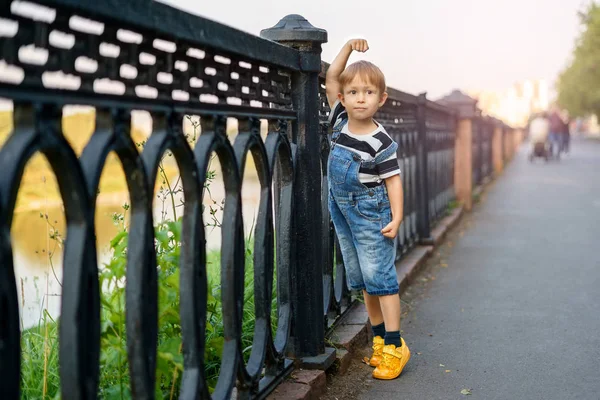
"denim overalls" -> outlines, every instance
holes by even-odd
[[[399,290],[395,266],[396,249],[393,239],[386,238],[380,231],[392,220],[390,205],[385,183],[373,188],[368,188],[359,181],[360,166],[373,167],[396,153],[398,145],[394,142],[386,149],[377,155],[373,161],[363,161],[358,154],[340,146],[335,146],[346,120],[334,125],[331,150],[328,161],[329,211],[336,230],[346,271],[347,283],[351,290],[366,290],[369,295],[386,295],[397,294]]]

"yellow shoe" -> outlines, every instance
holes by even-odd
[[[373,367],[377,367],[380,363],[383,358],[383,350],[385,343],[383,338],[379,336],[375,336],[373,339],[373,353],[370,359],[366,357],[362,360],[367,364]]]
[[[383,357],[381,362],[377,368],[373,372],[373,377],[377,379],[389,380],[397,378],[401,373],[404,367],[410,358],[410,350],[401,337],[402,346],[398,348],[394,345],[385,345],[383,349]]]

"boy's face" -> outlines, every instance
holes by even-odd
[[[357,120],[363,120],[370,119],[385,102],[388,96],[386,92],[380,93],[377,87],[370,82],[364,80],[358,74],[352,81],[343,88],[343,93],[338,94],[339,99],[347,111],[349,118]]]

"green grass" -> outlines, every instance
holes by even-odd
[[[171,393],[177,398],[183,366],[179,317],[178,270],[178,257],[170,258],[172,254],[159,248],[157,252],[162,269],[159,273],[159,344],[157,362],[157,398],[170,398]],[[46,312],[38,326],[22,331],[22,397],[28,399],[55,399],[60,397],[60,382],[58,366],[58,330],[56,322]],[[131,399],[124,325],[124,291],[116,290],[110,293],[103,293],[101,323],[102,328],[100,378],[100,397],[107,399]],[[214,388],[219,374],[223,344],[223,330],[220,291],[220,251],[209,251],[207,255],[208,296],[206,333],[205,370],[210,389]],[[242,329],[242,345],[245,362],[251,354],[255,321],[252,240],[247,240],[246,245],[246,261]],[[105,276],[119,277],[124,271],[123,259],[114,256],[107,269],[113,269]],[[277,323],[277,306],[274,289],[272,307],[273,334]],[[117,251],[125,236],[112,242]]]
[[[21,396],[25,399],[52,399],[57,398],[60,379],[58,368],[58,327],[56,322],[45,312],[43,317],[37,326],[23,331],[21,337],[22,354],[21,369]]]
[[[459,202],[456,200],[451,200],[448,204],[445,211],[445,216],[447,216],[451,215],[454,210],[458,207],[459,207]]]

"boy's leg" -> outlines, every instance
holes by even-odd
[[[410,351],[400,336],[400,306],[399,289],[395,266],[395,260],[396,248],[393,240],[383,237],[381,230],[391,219],[391,213],[388,209],[378,210],[374,213],[367,213],[374,210],[367,210],[368,204],[358,202],[354,209],[357,214],[352,220],[352,228],[365,286],[371,297],[379,296],[379,302],[386,330],[382,351],[381,361],[373,373],[373,377],[377,379],[394,379],[399,376],[410,357]],[[378,213],[379,220],[375,219]],[[374,220],[369,220],[372,216]]]
[[[380,299],[379,296],[372,296],[368,294],[366,290],[363,290],[363,294],[367,311],[371,325],[374,327],[381,325],[384,321],[384,317],[380,303]],[[384,335],[378,335],[382,337]],[[377,335],[374,334],[374,336],[379,336]]]
[[[366,290],[370,296],[379,296],[379,301],[386,328],[395,330],[385,334],[399,346],[392,344],[386,345],[385,340],[383,344],[381,361],[373,373],[373,377],[379,379],[393,379],[399,376],[410,357],[410,351],[400,338],[399,331],[400,310],[399,295],[399,288],[395,266],[396,247],[394,241],[382,235],[381,229],[392,220],[390,205],[384,192],[377,188],[370,191],[368,196],[356,198],[354,204],[346,210],[359,260],[362,277]],[[369,303],[375,308],[375,301]]]
[[[384,338],[386,334],[386,331],[384,323],[384,319],[379,301],[379,296],[375,296],[369,295],[367,291],[363,289],[363,293],[365,304],[369,318],[373,335],[373,352],[370,358],[366,357],[362,360],[367,364],[373,367],[377,367],[381,362],[383,358],[383,350],[385,343]]]
[[[379,297],[379,301],[381,308],[385,325],[386,332],[399,332],[400,328],[400,317],[401,309],[400,298],[398,294],[392,295],[385,295]],[[400,343],[391,343],[397,345],[395,346],[400,346]],[[386,341],[386,344],[391,344]]]
[[[365,218],[359,209],[360,203],[352,209],[356,214],[352,220],[352,227],[363,279],[366,288],[365,293],[365,302],[372,326],[384,322],[386,331],[399,331],[400,317],[400,303],[398,293],[399,289],[395,267],[395,260],[396,250],[394,240],[382,236],[381,229],[391,218],[391,211],[386,206],[382,212],[377,209],[376,213],[367,215],[379,217],[379,221],[372,221]],[[363,208],[362,212],[367,211]]]
[[[374,330],[373,335],[385,338],[385,344],[393,344],[400,348],[401,345],[399,333],[400,329],[400,321],[401,307],[399,295],[395,294],[390,295],[376,296],[369,295],[364,289],[363,293],[370,322]],[[380,332],[382,322],[384,326]],[[396,341],[396,336],[398,336]]]
[[[386,331],[384,340],[383,355],[382,360],[378,367],[373,371],[373,377],[377,379],[389,380],[397,378],[401,373],[409,360],[411,355],[408,347],[405,343],[400,334],[400,310],[401,312],[400,298],[398,294],[380,296],[379,300],[381,305]]]

